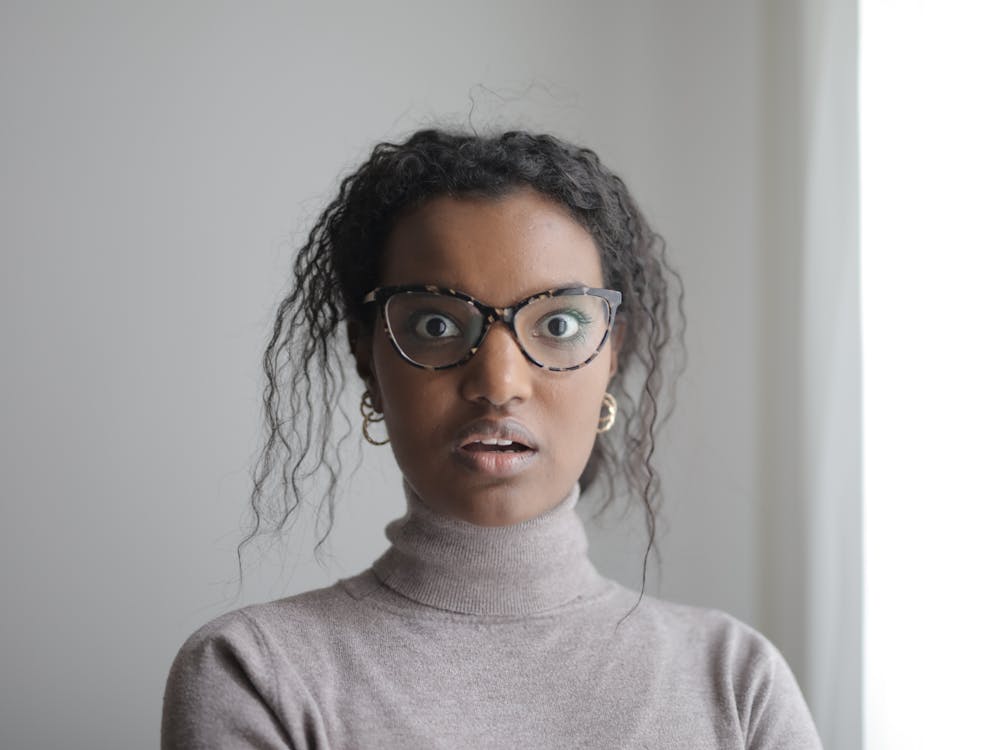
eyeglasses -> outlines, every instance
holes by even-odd
[[[508,307],[491,307],[462,292],[431,285],[380,286],[362,299],[364,304],[379,303],[388,338],[402,358],[416,367],[433,370],[446,369],[464,364],[476,353],[492,324],[499,321],[507,324],[525,358],[536,366],[555,371],[574,370],[586,365],[596,357],[609,337],[622,296],[619,291],[585,287],[572,287],[548,290],[533,295]]]

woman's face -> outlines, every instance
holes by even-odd
[[[438,512],[484,526],[511,525],[531,518],[561,502],[579,478],[593,448],[603,398],[617,361],[611,339],[593,361],[577,370],[558,372],[537,367],[525,358],[505,324],[493,324],[475,355],[464,365],[444,370],[422,370],[404,361],[392,346],[379,319],[371,337],[355,346],[358,368],[383,416],[399,469],[424,503]],[[599,253],[593,238],[562,207],[532,191],[523,189],[497,199],[436,198],[401,219],[388,239],[382,263],[381,285],[429,284],[461,291],[490,306],[505,307],[546,289],[573,286],[604,287]],[[510,438],[530,449],[513,453],[483,440]]]

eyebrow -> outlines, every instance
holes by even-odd
[[[528,293],[518,298],[519,300],[527,298],[551,289],[559,289],[579,287],[594,288],[601,288],[604,284],[594,284],[574,279],[571,280],[561,281],[546,285],[536,287],[534,291]],[[479,300],[482,301],[480,297],[468,291],[460,285],[442,283],[437,282],[415,282],[400,284],[386,284],[383,286],[423,286],[455,290]]]

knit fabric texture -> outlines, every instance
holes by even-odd
[[[722,612],[679,605],[645,596],[633,611],[639,594],[599,575],[588,558],[586,533],[576,509],[579,489],[537,518],[510,526],[482,527],[432,511],[406,486],[407,513],[386,527],[391,546],[368,570],[329,587],[227,613],[198,629],[182,646],[167,677],[161,730],[162,748],[406,748],[602,748],[644,748],[805,750],[821,748],[812,719],[791,671],[778,651],[761,634]]]

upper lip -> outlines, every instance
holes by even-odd
[[[522,445],[531,450],[536,450],[537,440],[526,426],[514,419],[492,419],[482,418],[469,423],[460,430],[456,439],[457,450],[473,442],[482,442],[489,439],[508,440]]]

